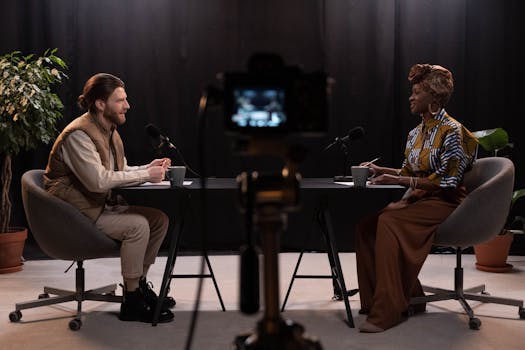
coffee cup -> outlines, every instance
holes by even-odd
[[[184,180],[185,176],[186,168],[185,166],[169,166],[166,172],[168,180],[170,181],[170,186],[173,188],[178,187],[182,187],[183,185]]]
[[[369,174],[369,167],[363,166],[352,166],[351,169],[352,178],[353,178],[354,187],[359,188],[365,188]]]

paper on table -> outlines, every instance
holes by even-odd
[[[146,182],[140,185],[142,187],[170,187],[170,181],[162,181],[158,183]],[[192,184],[192,181],[189,180],[185,180],[183,183],[184,186],[188,186]]]
[[[366,183],[367,188],[403,188],[403,186],[397,185],[380,184],[374,185],[370,184],[370,181],[367,181],[367,185]],[[337,184],[344,185],[350,187],[354,187],[354,183],[352,182],[334,182]]]

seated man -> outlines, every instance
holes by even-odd
[[[159,182],[163,180],[166,169],[171,163],[169,158],[153,160],[150,164],[141,166],[128,166],[122,141],[116,128],[126,122],[126,112],[130,109],[123,83],[119,78],[109,74],[101,73],[93,76],[85,83],[82,95],[78,99],[79,106],[88,111],[67,125],[56,140],[50,154],[44,176],[44,183],[47,191],[70,203],[95,222],[98,228],[112,238],[121,242],[121,267],[124,284],[124,294],[119,317],[122,321],[133,321],[152,322],[154,312],[158,299],[146,279],[148,269],[154,262],[167,231],[169,220],[162,211],[152,208],[125,205],[122,200],[113,194],[111,189],[118,186],[136,184],[148,181]],[[175,300],[168,296],[163,303],[159,322],[169,322],[175,317],[169,309],[175,306]]]

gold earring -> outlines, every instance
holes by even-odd
[[[438,114],[441,109],[439,105],[438,104],[438,108],[435,112],[431,110],[433,109],[431,108],[432,104],[430,104],[432,103],[428,104],[428,110],[430,114],[434,116]]]

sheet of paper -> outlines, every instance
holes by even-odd
[[[403,188],[403,186],[397,185],[392,185],[382,184],[372,185],[371,186],[370,181],[367,181],[367,188]],[[354,183],[352,182],[334,182],[337,184],[344,185],[350,187],[354,187]]]
[[[156,183],[146,182],[140,185],[140,187],[170,187],[170,181],[162,181],[158,183]],[[183,182],[183,186],[187,186],[191,185],[193,181],[190,180],[186,180]]]

